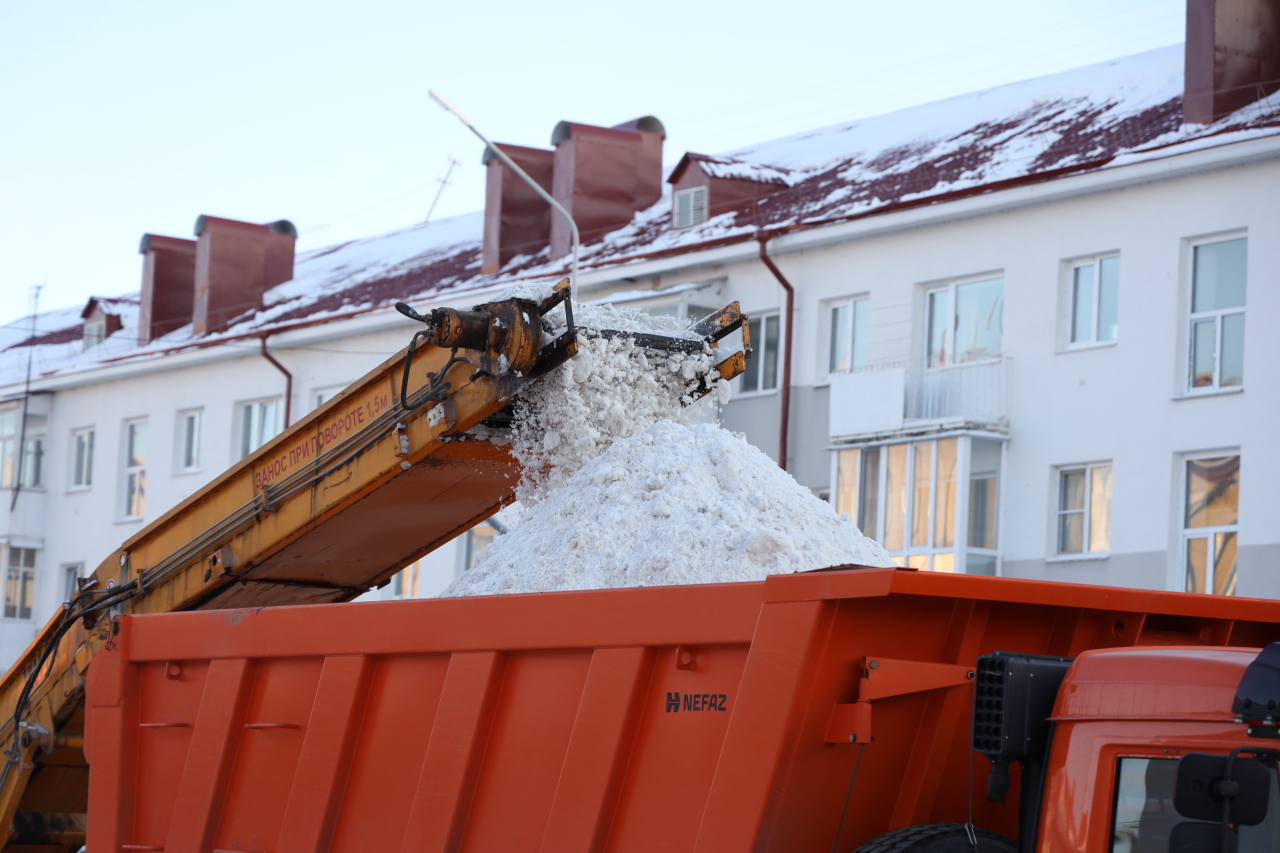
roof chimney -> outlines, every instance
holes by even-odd
[[[267,224],[258,224],[201,215],[195,225],[196,245],[194,272],[194,303],[192,311],[193,332],[198,335],[220,330],[237,316],[262,308],[262,295],[270,288],[292,279],[297,229],[286,219]]]
[[[574,216],[585,242],[627,224],[636,212],[646,209],[662,197],[662,149],[666,129],[659,120],[650,115],[610,128],[561,121],[554,129],[551,142],[555,147],[552,195]],[[563,217],[552,217],[550,230],[551,258],[567,255],[571,248],[571,232]]]
[[[486,191],[482,267],[483,274],[494,274],[514,256],[535,254],[548,245],[553,210],[537,193],[507,167],[490,148],[486,148],[482,161],[486,168]],[[550,150],[494,143],[547,192],[551,192],[554,152]]]
[[[1187,0],[1187,15],[1185,51],[1184,120],[1189,123],[1211,123],[1280,89],[1280,4],[1273,0]]]
[[[138,251],[144,256],[138,334],[140,344],[145,344],[191,322],[194,288],[196,241],[144,233]]]

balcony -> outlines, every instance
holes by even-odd
[[[866,440],[874,437],[930,432],[948,429],[979,429],[1004,433],[1007,429],[1006,393],[1009,359],[1005,357],[989,361],[929,369],[919,359],[872,365],[849,372],[832,375],[830,385],[829,436],[834,441]]]

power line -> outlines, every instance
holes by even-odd
[[[450,155],[447,160],[449,164],[446,172],[440,177],[437,180],[440,185],[424,220],[424,224],[428,223],[445,188],[452,183],[451,177],[455,168],[462,165],[463,161]]]

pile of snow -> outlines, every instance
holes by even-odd
[[[892,566],[891,560],[881,547],[861,534],[846,514],[839,515],[744,439],[711,424],[684,425],[666,419],[617,442],[542,495],[541,501],[529,507],[515,528],[486,547],[474,565],[441,594],[446,596],[760,580],[770,574],[797,572],[845,564]]]
[[[583,466],[621,438],[629,437],[663,419],[692,424],[708,417],[705,408],[690,404],[701,380],[724,355],[707,346],[695,353],[661,352],[639,347],[631,337],[601,337],[594,330],[608,329],[698,340],[698,336],[689,331],[690,322],[671,317],[655,317],[635,309],[574,303],[574,320],[579,330],[577,354],[540,381],[526,388],[517,399],[510,448],[525,472],[515,494],[524,507],[536,505]],[[548,340],[559,334],[556,321],[563,324],[563,310],[557,310],[547,330]],[[720,394],[727,394],[727,383],[721,383]]]

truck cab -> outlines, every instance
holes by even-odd
[[[1275,725],[1251,725],[1232,711],[1247,668],[1259,658],[1257,649],[1219,648],[1140,647],[1089,651],[1078,656],[1063,678],[1050,719],[1052,728],[1041,808],[1038,852],[1082,851],[1118,853],[1166,853],[1173,827],[1187,820],[1173,807],[1179,759],[1189,753],[1227,754],[1237,747],[1252,749],[1275,745]],[[1266,762],[1271,778],[1266,819],[1255,826],[1239,826],[1239,853],[1265,853],[1280,850],[1280,782],[1274,761]]]

